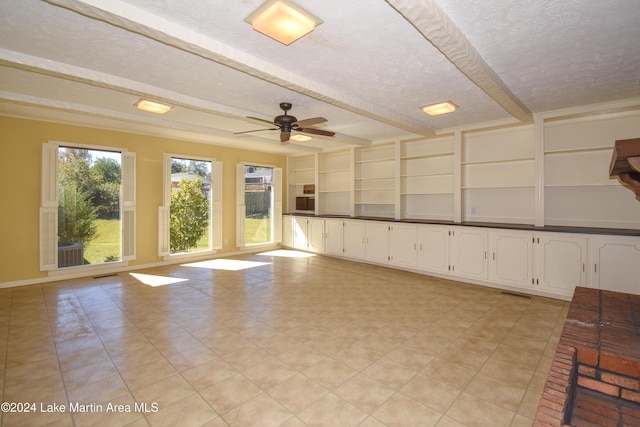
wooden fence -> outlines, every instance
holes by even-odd
[[[246,191],[245,194],[245,207],[246,211],[245,213],[247,217],[261,217],[268,216],[270,211],[271,203],[271,191]]]

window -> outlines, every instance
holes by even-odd
[[[281,224],[282,208],[281,185],[282,169],[269,166],[240,163],[237,167],[237,233],[236,240],[239,248],[256,245],[277,243],[281,241]]]
[[[42,182],[40,220],[40,270],[55,270],[64,268],[127,261],[135,258],[135,153],[104,147],[95,147],[49,142],[43,145]]]
[[[164,159],[164,191],[163,204],[159,211],[159,250],[160,256],[166,256],[195,254],[202,255],[221,247],[222,225],[221,214],[221,164],[211,159],[165,154]]]

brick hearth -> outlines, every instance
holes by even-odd
[[[640,426],[640,296],[579,287],[575,291],[537,412],[534,426]]]

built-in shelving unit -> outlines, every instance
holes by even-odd
[[[400,143],[400,217],[418,219],[453,220],[454,214],[454,143],[453,138],[439,138],[430,140],[404,141]]]
[[[356,148],[354,154],[354,215],[360,216],[395,218],[395,184],[396,168],[395,147],[393,143],[363,148]]]
[[[544,129],[544,208],[545,225],[571,225],[593,227],[640,228],[640,205],[629,189],[625,188],[618,179],[609,177],[609,165],[616,139],[634,138],[640,135],[640,112],[633,111],[592,117],[580,117],[546,123]]]
[[[506,222],[533,224],[535,216],[535,185],[536,177],[533,126],[523,126],[517,129],[504,129],[465,133],[462,142],[462,171],[461,184],[463,212],[463,221]]]
[[[342,150],[318,154],[318,213],[328,215],[353,215],[352,205],[353,161],[352,149]]]
[[[618,178],[609,176],[609,167],[615,141],[640,137],[640,105],[624,105],[614,108],[608,103],[601,111],[594,108],[572,109],[536,114],[534,123],[461,130],[431,138],[396,141],[289,157],[288,212],[300,212],[295,203],[299,197],[314,197],[315,207],[303,213],[357,217],[462,222],[506,223],[540,226],[567,226],[634,229],[640,229],[640,204],[634,192]],[[314,194],[309,194],[309,186],[314,186]]]
[[[316,158],[314,154],[309,155],[288,157],[288,212],[311,213],[315,212],[315,208],[311,208],[301,209],[297,208],[296,199],[299,198],[313,199],[315,202],[316,193],[308,193],[310,186],[315,186],[316,182]],[[314,206],[316,203],[308,203],[307,206]],[[307,193],[304,192],[306,187]]]

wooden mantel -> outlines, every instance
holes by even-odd
[[[640,137],[635,139],[617,140],[614,147],[610,168],[610,176],[613,177],[617,176],[622,181],[630,186],[634,191],[636,195],[640,197]]]

